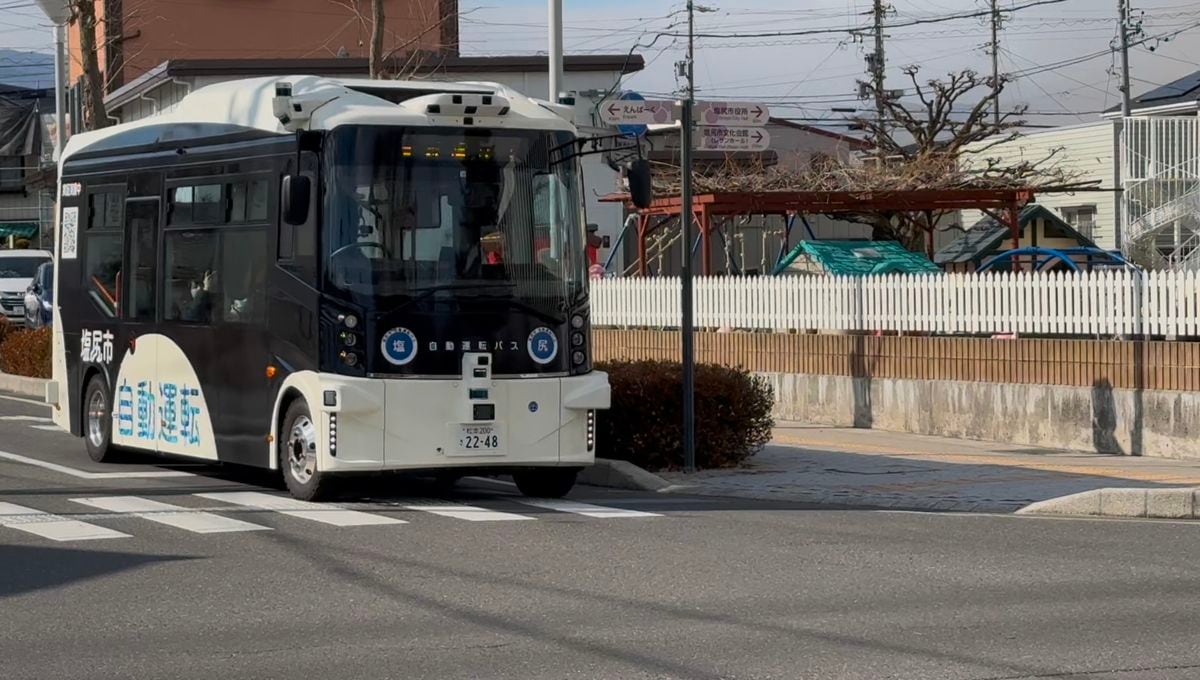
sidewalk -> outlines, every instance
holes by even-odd
[[[909,509],[991,512],[1014,512],[1035,502],[1106,488],[1156,489],[1200,486],[1200,462],[1104,455],[1041,449],[1024,446],[868,430],[815,427],[794,423],[779,423],[771,444],[751,459],[747,467],[734,470],[706,471],[694,474],[660,473],[674,485],[670,490],[685,493]]]

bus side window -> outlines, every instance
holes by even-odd
[[[98,191],[88,195],[88,222],[84,243],[84,278],[83,285],[86,295],[105,316],[115,318],[119,316],[121,279],[123,255],[122,223],[123,193],[118,191]]]
[[[125,311],[127,318],[142,321],[154,321],[156,317],[157,255],[157,246],[159,211],[159,199],[132,199],[126,202],[125,211],[129,244],[129,269],[131,276],[128,285],[127,302]]]
[[[216,266],[217,244],[217,234],[214,229],[198,230],[173,230],[166,232],[164,252],[165,313],[163,318],[206,325],[212,322],[214,310],[219,311],[224,303],[222,292],[222,283]]]

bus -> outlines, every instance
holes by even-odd
[[[465,474],[511,474],[522,494],[558,498],[570,492],[579,471],[595,461],[596,411],[610,407],[608,376],[593,369],[580,141],[566,107],[533,100],[497,84],[345,80],[299,76],[224,82],[190,92],[171,112],[72,137],[60,157],[53,374],[47,393],[57,424],[82,438],[90,459],[104,463],[126,449],[277,470],[294,498],[316,502],[344,475],[399,470],[430,472],[452,481]]]

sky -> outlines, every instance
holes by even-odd
[[[756,34],[837,28],[839,32],[802,36],[765,36],[697,39],[695,70],[700,99],[750,99],[771,103],[774,115],[836,125],[848,116],[829,109],[858,107],[856,80],[864,77],[865,55],[873,49],[873,34],[857,40],[848,29],[870,25],[871,0],[705,0],[696,2],[717,11],[697,14],[697,32]],[[1001,38],[1000,69],[1003,73],[1024,73],[1006,88],[1003,105],[1028,104],[1031,122],[1060,126],[1094,121],[1099,111],[1120,103],[1118,70],[1110,46],[1116,35],[1116,0],[1066,0],[1007,13]],[[656,34],[682,31],[682,0],[564,0],[565,45],[568,54],[625,54],[636,45],[649,64],[645,71],[627,79],[623,87],[647,94],[677,91],[674,63],[684,56],[684,40]],[[888,29],[885,47],[890,88],[911,86],[901,67],[920,64],[923,77],[934,78],[968,67],[990,74],[990,23],[986,16]],[[1130,0],[1146,38],[1179,33],[1167,41],[1153,40],[1131,50],[1132,89],[1135,95],[1200,69],[1200,2],[1184,0]],[[489,54],[545,52],[546,0],[461,0],[463,54]],[[890,25],[985,10],[991,4],[985,0],[891,0]],[[1001,9],[1030,4],[1030,0],[1000,0]]]
[[[769,103],[775,115],[838,127],[848,115],[830,109],[863,106],[854,95],[873,41],[856,39],[850,29],[869,26],[872,0],[704,0],[696,4],[715,10],[697,14],[697,32],[756,34],[832,29],[832,33],[697,39],[696,66],[698,97],[711,100],[747,99]],[[1029,105],[1029,120],[1040,124],[1070,125],[1096,120],[1097,112],[1119,103],[1117,68],[1110,46],[1116,33],[1116,0],[1065,0],[1008,13],[1001,39],[1000,70],[1022,75],[1006,88],[1004,105]],[[683,30],[682,0],[564,0],[565,45],[568,54],[642,54],[648,66],[621,86],[647,95],[668,95],[677,89],[674,63],[683,57],[684,40],[667,34]],[[886,47],[889,87],[900,89],[909,83],[899,69],[910,64],[922,65],[922,77],[939,77],[955,69],[972,68],[988,74],[992,66],[985,45],[991,39],[987,18],[969,18],[889,29]],[[1169,41],[1152,40],[1131,50],[1131,68],[1135,95],[1200,69],[1200,4],[1193,0],[1131,0],[1145,38],[1175,34]],[[547,0],[460,0],[461,52],[468,55],[545,53]],[[31,0],[0,0],[0,48],[51,52],[50,26]],[[986,9],[988,0],[891,0],[890,24],[902,24]],[[0,77],[30,72],[0,52]],[[999,0],[1002,9],[1029,4],[1034,0]]]

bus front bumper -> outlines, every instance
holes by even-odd
[[[594,372],[585,375],[559,378],[496,379],[490,382],[484,393],[460,380],[382,379],[359,379],[321,373],[319,398],[308,402],[321,412],[322,446],[320,468],[330,472],[340,472],[455,468],[502,468],[540,466],[582,467],[595,463],[595,411],[609,408],[611,396],[606,373]]]

